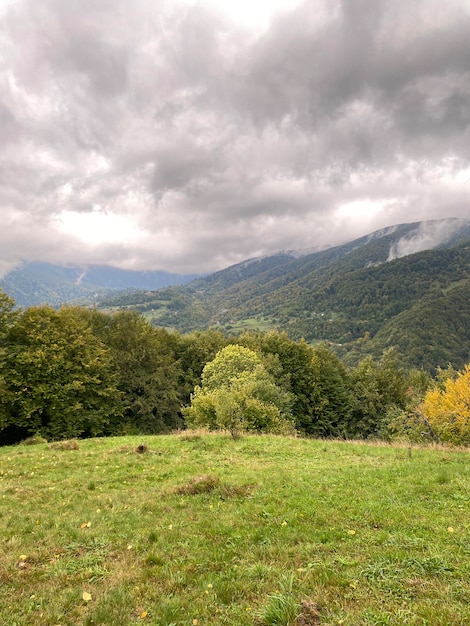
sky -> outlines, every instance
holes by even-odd
[[[57,264],[106,264],[128,269],[155,269],[178,273],[208,273],[253,257],[284,250],[309,249],[339,244],[389,225],[454,217],[470,217],[470,0],[92,0],[0,0],[0,276],[24,261],[45,261]]]

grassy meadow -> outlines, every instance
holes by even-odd
[[[0,622],[3,626],[132,625],[178,626],[387,625],[469,625],[470,621],[470,471],[469,451],[412,448],[267,436],[248,436],[235,440],[223,434],[184,433],[179,435],[138,438],[132,437],[86,440],[75,445],[43,443],[0,448]]]

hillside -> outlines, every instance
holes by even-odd
[[[66,302],[84,299],[88,302],[101,298],[110,293],[129,289],[138,290],[153,290],[174,285],[184,284],[196,278],[195,275],[180,275],[157,271],[131,271],[105,266],[92,265],[88,267],[66,266],[60,266],[37,262],[26,263],[10,272],[0,280],[0,286],[8,295],[14,299],[18,306],[25,307],[46,303],[56,306]]]
[[[285,253],[261,259],[253,259],[192,282],[183,287],[174,287],[149,294],[132,293],[101,302],[103,308],[132,307],[144,314],[156,324],[187,332],[213,325],[229,333],[249,329],[284,329],[294,339],[305,338],[308,342],[329,341],[350,364],[369,353],[380,355],[386,347],[395,346],[406,365],[421,366],[429,370],[452,363],[458,368],[470,360],[470,308],[468,296],[470,285],[470,220],[449,219],[441,221],[405,224],[380,230],[344,245],[298,257]]]
[[[0,552],[0,623],[4,625],[125,626],[148,624],[155,626],[240,626],[393,625],[462,626],[470,623],[470,553],[468,547],[468,514],[470,479],[467,451],[438,448],[424,449],[271,436],[245,437],[233,441],[228,435],[187,432],[177,435],[91,439],[0,448],[0,517],[4,523]]]

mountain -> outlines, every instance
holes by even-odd
[[[174,285],[180,285],[189,282],[197,277],[196,275],[180,275],[157,271],[132,271],[104,266],[93,265],[88,267],[66,266],[58,266],[45,263],[33,262],[24,264],[8,273],[0,282],[0,286],[9,296],[13,298],[18,306],[25,307],[46,303],[56,306],[63,303],[83,299],[87,301],[101,298],[110,293],[130,289],[153,290]]]
[[[209,327],[216,327],[230,333],[256,328],[285,330],[294,339],[304,338],[309,342],[328,341],[347,362],[354,363],[367,354],[380,355],[387,347],[395,347],[404,364],[432,370],[438,366],[445,367],[450,362],[459,368],[470,360],[470,219],[450,219],[398,225],[380,230],[346,244],[304,255],[288,252],[258,259],[249,260],[185,285],[143,294],[137,292],[105,300],[100,306],[110,309],[122,306],[134,308],[144,314],[156,324],[186,332]]]

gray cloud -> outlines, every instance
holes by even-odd
[[[209,272],[260,253],[336,243],[394,223],[469,215],[470,153],[470,5],[468,0],[418,0],[412,4],[403,0],[309,0],[274,17],[267,31],[253,32],[232,23],[227,16],[202,2],[159,0],[16,0],[0,8],[0,206],[3,226],[0,232],[0,272],[30,258],[69,263],[109,263],[126,267]]]

